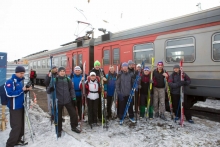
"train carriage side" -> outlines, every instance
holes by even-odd
[[[186,88],[185,93],[189,95],[196,96],[198,99],[209,96],[216,97],[220,97],[220,93],[218,89],[220,88],[219,75],[219,64],[220,50],[219,46],[220,18],[220,6],[209,10],[199,12],[181,17],[157,23],[128,30],[112,34],[106,34],[95,40],[94,59],[102,61],[103,58],[104,69],[107,73],[109,65],[116,65],[122,62],[126,62],[132,58],[137,64],[145,60],[147,67],[151,65],[150,60],[152,56],[155,56],[155,61],[164,61],[166,70],[170,73],[172,72],[172,68],[174,64],[179,64],[180,59],[184,57],[184,71],[192,78],[192,82],[190,86]]]

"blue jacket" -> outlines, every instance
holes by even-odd
[[[116,85],[117,75],[116,73],[112,74],[110,73],[106,75],[107,81],[107,95],[109,96],[113,96],[114,95],[114,91],[116,86],[114,85]]]
[[[5,87],[6,94],[9,98],[7,105],[9,109],[14,109],[12,110],[21,109],[25,106],[23,106],[24,100],[24,93],[22,89],[23,87],[23,83],[21,82],[25,79],[23,77],[22,79],[18,78],[14,73],[11,78],[12,79],[8,79],[5,84],[4,89]]]
[[[81,97],[82,95],[81,94],[81,90],[79,86],[79,84],[82,78],[82,74],[78,75],[74,74],[73,78],[72,79],[73,85],[74,83],[74,88],[76,96],[77,97]]]

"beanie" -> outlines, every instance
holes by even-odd
[[[96,76],[96,73],[95,72],[91,72],[90,75],[91,77],[92,75]]]
[[[122,67],[128,67],[128,63],[124,62],[122,65]]]
[[[150,69],[146,66],[144,69],[144,71],[149,71]]]
[[[78,66],[77,66],[73,69],[76,70],[80,70],[81,72],[81,68]]]
[[[141,64],[137,64],[136,68],[137,67],[141,67]]]
[[[131,60],[129,60],[128,63],[128,65],[136,64]]]
[[[101,65],[99,61],[97,59],[94,63],[94,66],[100,66]]]
[[[52,65],[52,69],[58,68],[54,65]]]
[[[173,69],[177,68],[180,69],[180,66],[178,65],[174,65]]]
[[[58,70],[59,73],[62,69],[63,70],[65,71],[65,68],[63,67],[59,67]]]
[[[163,63],[164,62],[160,61],[156,64],[158,65],[162,65],[163,67]]]
[[[25,72],[25,68],[22,66],[17,66],[15,70],[15,73],[24,72]]]

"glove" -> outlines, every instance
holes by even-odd
[[[51,92],[53,92],[55,90],[54,87],[50,87],[49,90]]]
[[[124,97],[123,94],[119,93],[121,94],[118,94],[119,101],[124,101]]]
[[[77,105],[77,103],[76,98],[73,98],[72,101],[73,106],[76,107]]]

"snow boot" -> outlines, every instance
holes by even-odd
[[[190,122],[188,123],[194,124],[194,121],[191,119],[186,121]]]
[[[78,133],[82,132],[77,128],[72,128],[71,130],[74,132]]]
[[[28,142],[26,142],[21,140],[17,142],[16,145],[18,145],[23,146],[28,145]]]
[[[133,119],[135,118],[129,118],[129,119],[132,123],[136,123],[137,122]]]
[[[165,121],[167,121],[167,120],[164,114],[161,114],[160,117],[162,119]]]

